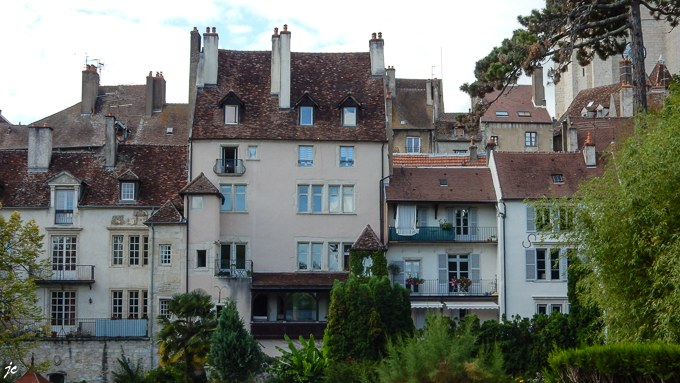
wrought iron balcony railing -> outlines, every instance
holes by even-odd
[[[431,227],[416,227],[417,233],[413,235],[398,235],[395,227],[389,227],[389,241],[396,242],[497,242],[496,232],[497,234],[497,227],[458,227],[444,228],[437,226]]]
[[[232,278],[246,278],[251,276],[252,270],[252,260],[241,260],[221,259],[217,259],[215,265],[215,276],[219,277]]]
[[[246,169],[243,164],[243,160],[239,159],[216,159],[216,163],[213,168],[214,172],[219,175],[241,175],[245,173]]]
[[[55,224],[72,224],[73,222],[73,210],[56,210],[55,213]]]
[[[41,275],[37,275],[36,283],[52,283],[56,282],[65,283],[95,283],[94,272],[94,265],[57,264],[52,264],[50,276],[49,272]]]
[[[412,291],[412,295],[429,296],[490,296],[497,295],[497,279],[488,279],[472,280],[471,286],[461,286],[463,285],[452,286],[451,280],[438,280],[425,280],[425,282],[417,285],[405,286]]]

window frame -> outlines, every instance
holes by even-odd
[[[241,183],[235,183],[231,184],[220,184],[220,191],[223,197],[223,201],[220,207],[220,212],[248,213],[248,208],[247,195],[248,185]],[[224,191],[229,187],[229,193]],[[242,204],[242,208],[239,209],[239,204]],[[241,190],[238,188],[244,188]]]
[[[197,249],[196,252],[196,261],[195,268],[207,268],[207,250],[203,249]]]
[[[224,125],[239,125],[240,123],[240,105],[236,104],[225,104],[224,106],[223,104],[224,112]],[[233,115],[233,121],[229,121],[228,119],[228,113],[229,109],[234,111]]]
[[[53,326],[76,326],[77,301],[77,295],[75,290],[52,290],[50,294],[50,324]]]
[[[359,108],[355,106],[348,106],[342,108],[342,126],[345,127],[354,127],[358,126],[358,112]],[[349,109],[353,109],[353,115],[354,121],[352,122],[353,121],[348,122],[347,117],[348,117],[348,113],[347,113]]]
[[[73,217],[76,205],[75,190],[71,188],[55,188],[55,224],[73,224]]]
[[[159,298],[159,316],[165,316],[166,318],[170,318],[171,314],[169,311],[168,307],[170,300],[171,299],[165,298]]]
[[[354,158],[355,158],[354,153],[354,146],[339,146],[339,167],[354,167],[355,163]],[[343,151],[345,152],[343,157]]]
[[[137,193],[137,182],[131,181],[120,181],[120,202],[136,202],[138,198]],[[125,190],[130,188],[132,190]]]
[[[149,309],[148,311],[149,297],[148,290],[135,288],[126,289],[124,288],[116,288],[110,290],[110,312],[111,318],[122,319],[149,319],[148,317]]]
[[[299,106],[299,125],[302,126],[314,126],[314,107],[312,106]],[[306,123],[302,120],[308,117],[309,119],[309,123]]]
[[[531,132],[527,131],[526,133],[525,131],[525,147],[537,147],[537,132]]]
[[[159,265],[162,266],[171,266],[172,264],[172,245],[170,244],[159,244]]]
[[[78,257],[77,253],[78,243],[78,237],[71,235],[55,235],[51,237],[51,248],[50,253],[52,266],[52,270],[67,271],[75,271],[77,268],[77,263]]]
[[[124,266],[139,267],[148,266],[149,262],[149,255],[150,247],[149,236],[147,232],[130,234],[116,233],[111,235],[110,256],[111,254],[110,266]]]
[[[324,251],[326,243],[318,241],[298,241],[296,247],[296,255],[297,271],[323,271],[324,269],[323,258],[324,260],[324,254],[328,254],[327,249]]]
[[[248,145],[247,148],[247,156],[246,160],[254,161],[255,160],[259,160],[259,145]],[[255,150],[254,151],[254,155],[251,156],[251,149]]]
[[[408,137],[407,135],[406,144],[406,153],[421,153],[421,141],[420,137]],[[413,145],[409,145],[409,141],[417,142],[417,148]],[[418,149],[416,150],[414,152],[414,149]],[[411,150],[408,149],[411,148]]]
[[[298,167],[312,167],[314,163],[314,145],[298,145]]]

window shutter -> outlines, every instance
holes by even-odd
[[[448,270],[448,254],[438,254],[438,271],[439,293],[448,293],[449,289]]]
[[[568,278],[568,251],[567,249],[563,249],[561,253],[561,256],[559,261],[560,263],[560,279],[566,281]]]
[[[469,258],[470,262],[470,272],[471,278],[470,278],[474,283],[478,283],[480,280],[480,254],[470,254]]]
[[[475,239],[478,235],[478,231],[477,226],[478,228],[477,208],[470,208],[469,211],[469,217],[470,235]]]
[[[419,221],[417,226],[421,226],[425,227],[428,226],[428,208],[426,207],[418,207],[418,221]]]
[[[403,260],[397,260],[391,262],[399,266],[400,270],[401,271],[392,278],[394,278],[393,282],[398,283],[403,287],[404,285],[405,287],[405,274],[404,272],[405,264]]]
[[[526,208],[527,226],[527,232],[532,232],[536,231],[535,223],[534,212],[531,206],[527,204]]]
[[[446,210],[446,214],[447,220],[448,222],[453,224],[454,220],[454,209],[452,208],[447,208]]]
[[[536,249],[526,249],[526,280],[536,280]]]

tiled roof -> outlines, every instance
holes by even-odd
[[[470,142],[471,138],[468,131],[464,136],[456,136],[453,128],[460,127],[464,128],[464,124],[459,122],[456,118],[459,114],[467,117],[468,113],[440,113],[440,120],[435,125],[435,141],[447,141]]]
[[[0,150],[0,184],[2,188],[0,195],[0,201],[4,207],[49,207],[50,190],[46,180],[66,170],[86,183],[83,196],[78,206],[161,206],[167,199],[173,199],[182,204],[177,193],[186,183],[187,171],[186,159],[187,147],[180,146],[121,145],[118,149],[118,159],[114,169],[109,170],[104,167],[104,158],[92,152],[53,152],[51,164],[48,172],[27,172],[27,150]],[[120,204],[119,180],[118,176],[129,170],[137,175],[141,184],[139,199],[136,203]]]
[[[649,76],[650,81],[652,86],[661,86],[666,87],[672,83],[673,81],[672,77],[663,60],[659,60],[656,64]]]
[[[219,70],[217,87],[198,90],[193,129],[193,139],[241,138],[246,139],[336,140],[363,141],[386,141],[383,78],[372,78],[369,53],[291,53],[291,102],[297,100],[307,91],[319,103],[320,109],[315,110],[314,127],[298,126],[298,109],[279,111],[278,98],[270,95],[271,51],[263,52],[219,50]],[[245,104],[240,125],[224,125],[224,110],[218,107],[219,102],[231,89]],[[350,93],[361,105],[357,127],[342,127],[338,105]]]
[[[138,181],[139,177],[133,172],[129,169],[125,171],[117,177],[119,179],[117,180],[126,181]]]
[[[109,112],[113,114],[119,122],[126,126],[130,131],[126,142],[132,144],[175,145],[186,145],[188,141],[188,117],[189,109],[188,104],[165,104],[162,112],[155,113],[150,117],[144,117],[146,105],[145,85],[100,86],[94,115],[81,115],[81,102],[34,123],[37,127],[46,123],[54,129],[53,147],[77,147],[100,146],[105,143],[105,117]],[[27,148],[27,138],[24,144],[13,148]],[[173,128],[173,134],[167,134],[168,126]]]
[[[208,178],[207,178],[202,171],[199,175],[180,191],[180,194],[213,194],[222,195],[220,192]]]
[[[578,117],[570,119],[573,127],[577,128],[577,136],[578,148],[582,148],[590,131],[592,140],[595,144],[596,148],[596,152],[603,152],[609,147],[612,142],[622,142],[634,133],[634,119],[629,117],[609,118],[589,118]]]
[[[586,168],[583,153],[579,152],[573,153],[517,153],[495,152],[494,159],[498,173],[501,191],[504,199],[523,199],[527,198],[536,199],[544,197],[571,197],[577,190],[580,182],[593,177],[600,177],[603,172],[603,163],[598,156],[596,168]],[[557,184],[553,182],[553,175],[562,174],[563,183]]]
[[[27,149],[28,145],[28,127],[25,125],[20,125],[0,124],[0,149]]]
[[[508,86],[500,97],[496,98],[501,91],[495,91],[489,94],[484,98],[487,102],[496,99],[481,118],[481,122],[534,123],[552,123],[552,120],[546,108],[539,107],[535,107],[532,100],[532,85],[515,85],[513,86]],[[500,117],[496,115],[496,111],[503,111],[508,113],[508,117]],[[530,112],[531,117],[520,117],[517,112]]]
[[[183,222],[183,218],[177,208],[171,200],[168,200],[159,210],[155,211],[149,219],[144,223],[148,224],[157,223],[166,224],[181,223]]]
[[[393,115],[394,129],[430,129],[434,128],[433,117],[433,106],[427,104],[426,82],[430,80],[408,79],[396,79],[396,93],[394,99]]]
[[[395,168],[393,177],[385,188],[387,201],[394,202],[400,201],[445,202],[494,202],[496,197],[489,168],[451,168],[447,169],[437,168]],[[446,186],[441,186],[441,179],[446,181]]]
[[[610,85],[593,88],[585,89],[579,92],[563,115],[559,118],[558,123],[554,126],[555,131],[559,131],[559,127],[561,123],[567,116],[574,117],[580,117],[583,109],[587,107],[592,101],[592,106],[596,108],[600,105],[612,107],[610,103],[612,93],[618,98],[621,87],[619,83]],[[619,115],[618,108],[617,108],[617,115]]]
[[[430,154],[393,154],[393,168],[402,167],[459,167],[463,166],[480,167],[486,166],[486,157],[485,152],[478,149],[478,155],[477,162],[470,162],[469,155],[452,155]]]
[[[321,289],[330,290],[334,284],[335,280],[346,281],[349,274],[345,272],[341,272],[319,273],[309,272],[287,273],[284,272],[280,273],[252,273],[252,283],[251,287],[253,290],[260,289],[281,289],[285,288],[310,289]]]
[[[383,245],[378,237],[373,230],[368,223],[352,246],[352,250],[360,250],[373,251],[381,249]]]
[[[26,373],[17,380],[16,379],[15,383],[50,383],[50,381],[45,378],[40,374],[35,372],[29,371],[26,372]]]

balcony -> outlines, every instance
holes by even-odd
[[[52,276],[46,274],[37,276],[36,284],[65,283],[72,283],[76,284],[81,283],[85,283],[90,284],[95,282],[94,275],[94,265],[84,265],[62,264],[52,264]]]
[[[291,339],[296,339],[302,336],[306,339],[308,339],[311,333],[316,339],[322,339],[324,335],[324,331],[326,327],[326,322],[288,322],[284,321],[268,322],[259,322],[253,321],[251,324],[251,334],[257,339],[283,339],[284,335],[288,335]]]
[[[73,210],[56,210],[55,213],[55,224],[72,224],[73,222]]]
[[[17,330],[17,335],[22,335],[30,332],[35,333],[37,337],[56,338],[87,338],[96,337],[111,338],[144,337],[148,337],[148,321],[146,318],[142,319],[118,319],[94,318],[79,318],[65,314],[58,317],[48,318],[39,321],[27,320],[18,320],[9,325]]]
[[[448,296],[471,297],[490,296],[497,295],[497,279],[492,279],[472,280],[472,285],[466,288],[461,286],[452,287],[449,280],[425,280],[425,282],[416,286],[408,286],[406,287],[412,291],[412,296]]]
[[[217,259],[215,265],[215,277],[232,278],[249,278],[252,274],[252,260],[243,260]]]
[[[216,159],[216,162],[213,168],[214,172],[219,175],[226,175],[239,176],[245,173],[246,169],[243,164],[243,160],[239,159]]]
[[[435,227],[416,227],[418,233],[412,236],[398,235],[395,227],[389,227],[389,235],[388,237],[390,242],[493,242],[497,242],[497,227],[476,227],[454,228],[444,229],[437,226]]]

